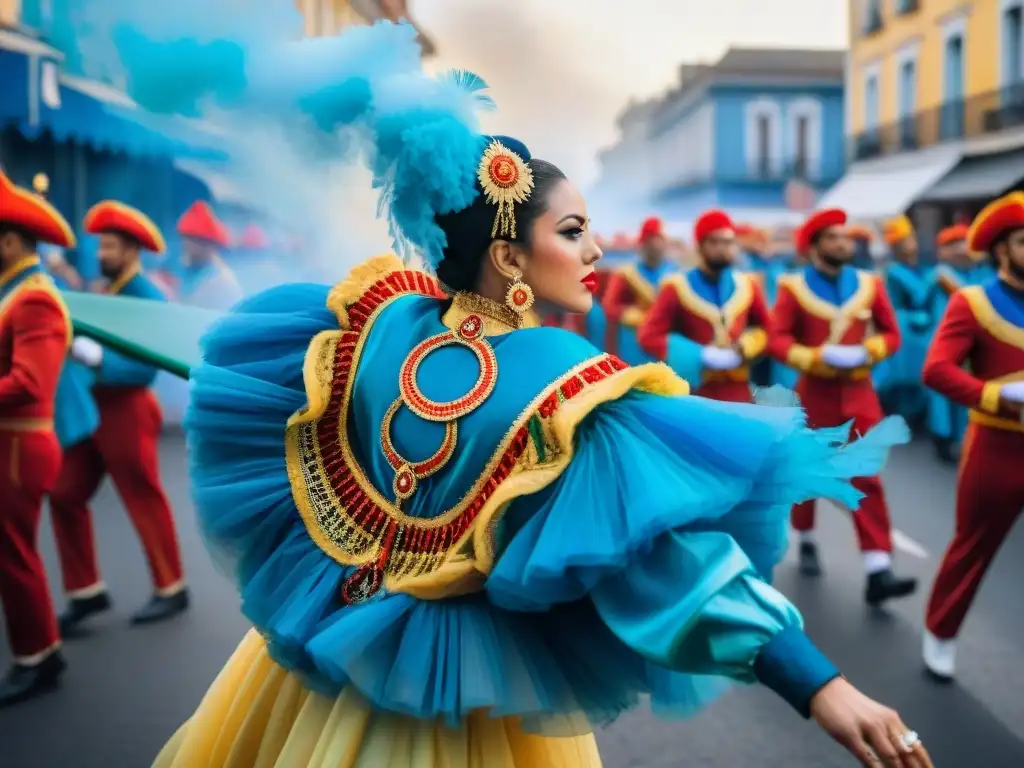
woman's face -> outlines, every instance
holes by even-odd
[[[586,313],[591,309],[598,286],[595,265],[603,254],[595,242],[582,195],[571,183],[563,179],[555,184],[547,193],[547,209],[534,223],[527,256],[523,269],[523,279],[532,289],[538,301],[571,313]]]

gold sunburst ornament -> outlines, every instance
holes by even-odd
[[[532,171],[524,160],[497,140],[493,140],[488,146],[484,153],[478,168],[478,177],[487,202],[498,207],[490,237],[507,237],[513,239],[517,237],[514,209],[515,204],[524,202],[529,198],[534,185]]]

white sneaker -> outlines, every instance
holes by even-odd
[[[955,669],[956,641],[952,639],[946,640],[940,639],[925,630],[923,641],[923,660],[928,671],[938,678],[945,680],[950,680],[954,677]]]

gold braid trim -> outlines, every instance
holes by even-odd
[[[395,255],[390,253],[371,258],[352,269],[348,276],[334,286],[329,293],[326,306],[337,316],[341,330],[347,330],[351,327],[347,309],[362,299],[372,286],[393,273],[406,270],[406,265]]]
[[[523,413],[537,412],[543,422],[544,442],[551,453],[545,461],[539,461],[535,451],[528,451],[510,474],[494,491],[481,509],[472,537],[472,551],[465,551],[431,573],[405,580],[396,590],[421,599],[435,600],[480,591],[495,563],[498,527],[505,509],[517,498],[538,492],[557,480],[570,464],[574,454],[574,438],[577,427],[598,406],[618,399],[633,390],[666,396],[687,396],[690,387],[665,364],[653,363],[626,369],[592,384],[571,398],[552,401],[558,394],[550,389],[538,396]],[[552,406],[550,415],[544,416]]]

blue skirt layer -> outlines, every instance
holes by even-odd
[[[692,713],[728,684],[723,678],[676,673],[656,666],[627,646],[600,619],[587,593],[604,576],[626,570],[667,530],[721,531],[732,535],[762,574],[769,574],[784,552],[789,505],[822,495],[855,507],[859,496],[845,479],[878,472],[889,445],[907,439],[903,422],[888,422],[844,449],[845,429],[809,432],[800,408],[726,404],[700,399],[631,394],[597,408],[577,430],[574,459],[559,480],[539,493],[516,500],[505,513],[500,556],[482,594],[428,603],[403,594],[378,594],[368,602],[343,608],[336,599],[342,582],[353,570],[328,558],[309,537],[290,493],[283,436],[287,419],[305,404],[301,363],[313,335],[338,326],[326,308],[327,287],[288,284],[246,300],[205,337],[204,363],[193,372],[192,396],[186,423],[196,507],[208,544],[239,584],[243,610],[266,638],[274,658],[316,690],[333,696],[352,684],[379,709],[456,723],[476,709],[523,717],[529,727],[551,733],[579,733],[608,722],[649,693],[661,712],[677,715]]]

